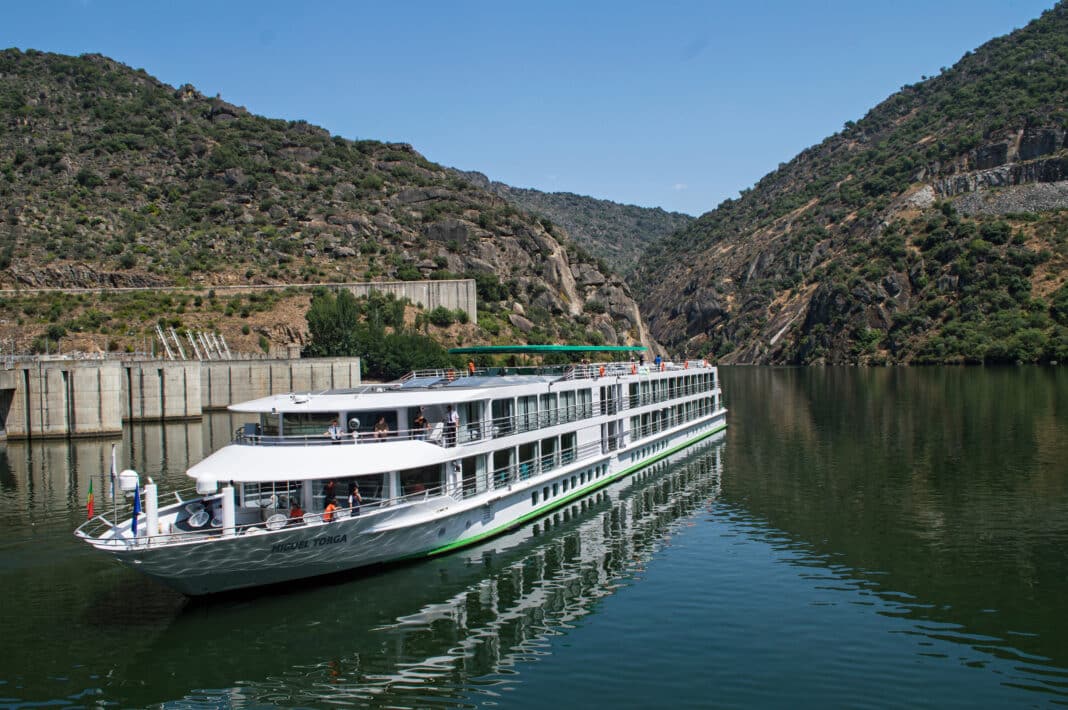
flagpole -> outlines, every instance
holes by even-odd
[[[117,444],[113,443],[111,453],[111,468],[110,472],[111,484],[111,495],[113,502],[113,518],[112,522],[113,526],[118,526],[117,509],[116,473],[116,452]]]

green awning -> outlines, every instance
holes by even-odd
[[[495,345],[493,346],[477,346],[454,348],[448,350],[448,354],[529,354],[552,353],[605,352],[640,352],[648,350],[645,346],[605,346],[583,345]]]

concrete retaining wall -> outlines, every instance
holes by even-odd
[[[0,419],[9,439],[108,435],[121,433],[123,421],[170,421],[199,418],[205,410],[222,409],[233,403],[291,391],[319,391],[352,387],[361,384],[359,358],[326,358],[302,360],[219,361],[105,361],[43,360],[15,363],[0,371]]]
[[[319,359],[223,362],[200,362],[201,392],[203,410],[214,410],[223,409],[230,404],[286,392],[313,392],[358,386],[361,381],[359,358],[323,358]]]
[[[120,362],[42,361],[15,364],[0,377],[0,388],[10,393],[2,399],[9,404],[2,420],[10,438],[25,438],[31,435],[47,437],[94,436],[121,431],[122,419],[121,397],[122,367]]]
[[[128,421],[135,421],[196,418],[202,414],[200,361],[147,361],[143,362],[124,363],[123,418]]]
[[[476,284],[473,279],[458,280],[378,282],[372,283],[348,284],[342,286],[357,296],[366,296],[372,291],[391,293],[399,297],[406,297],[414,303],[421,305],[428,310],[441,306],[454,310],[460,309],[466,312],[471,322],[477,322],[477,295]]]

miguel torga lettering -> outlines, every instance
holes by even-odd
[[[276,544],[272,546],[271,553],[296,551],[326,545],[347,542],[347,534],[332,536],[323,536],[311,539]]]

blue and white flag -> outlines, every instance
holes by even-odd
[[[135,483],[133,508],[132,529],[133,536],[136,537],[138,529],[138,518],[141,512],[141,504],[139,483]]]

